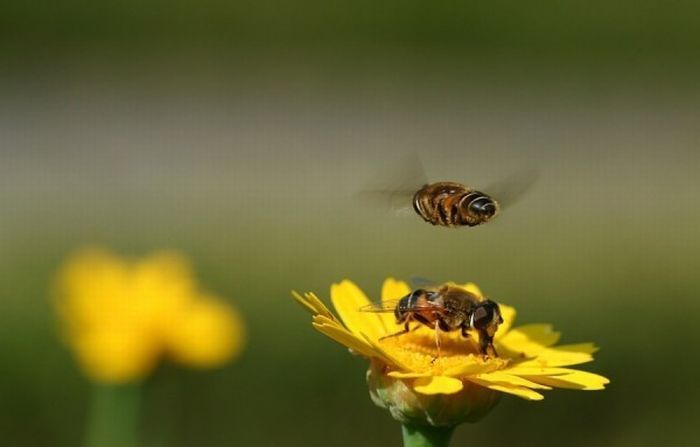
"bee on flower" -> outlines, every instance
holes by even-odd
[[[596,347],[591,343],[557,345],[560,335],[548,324],[532,324],[514,327],[515,308],[487,300],[475,284],[460,285],[448,283],[448,290],[470,296],[473,312],[465,311],[458,324],[443,324],[444,300],[441,309],[436,306],[437,298],[428,295],[421,297],[427,303],[417,309],[424,314],[409,327],[400,308],[394,314],[366,311],[376,307],[352,281],[345,280],[331,286],[330,296],[337,315],[331,312],[314,293],[293,294],[294,298],[313,315],[313,328],[369,360],[367,378],[372,400],[378,405],[389,410],[393,417],[407,426],[453,427],[462,422],[475,422],[489,412],[505,393],[532,401],[544,399],[543,392],[555,388],[586,390],[602,390],[610,381],[603,376],[568,367],[592,361]],[[407,306],[416,293],[404,282],[389,278],[383,284],[381,298],[387,309],[401,301]],[[481,327],[473,315],[488,316]],[[425,316],[433,310],[433,318]]]
[[[498,356],[493,346],[493,338],[499,326],[503,321],[498,304],[490,300],[485,300],[463,288],[455,285],[446,284],[435,290],[418,289],[397,300],[385,300],[378,304],[373,304],[363,307],[362,311],[373,312],[390,312],[394,314],[397,324],[404,324],[404,329],[398,332],[381,337],[379,341],[392,337],[396,337],[417,329],[417,325],[411,328],[411,323],[423,324],[434,329],[437,356],[434,361],[440,358],[441,332],[449,332],[459,330],[463,338],[469,338],[469,330],[476,331],[478,335],[480,353],[485,356]]]
[[[71,349],[84,373],[95,382],[109,384],[134,383],[146,377],[164,357],[194,368],[207,368],[222,365],[239,354],[244,343],[244,326],[237,311],[214,296],[200,289],[186,260],[179,254],[172,252],[159,252],[139,259],[129,260],[120,258],[104,250],[92,248],[80,251],[71,256],[60,269],[55,282],[55,303],[64,340]]]

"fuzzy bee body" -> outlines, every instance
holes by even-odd
[[[450,227],[467,226],[472,227],[488,222],[498,214],[500,207],[497,201],[485,193],[475,190],[463,184],[455,182],[439,182],[425,185],[413,195],[413,208],[425,221],[434,225]]]

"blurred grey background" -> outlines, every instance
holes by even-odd
[[[48,290],[53,272],[68,253],[84,244],[100,244],[131,256],[166,247],[180,250],[190,257],[205,288],[230,298],[243,312],[251,329],[249,349],[237,363],[211,373],[189,372],[165,365],[146,385],[143,445],[325,445],[332,439],[344,445],[398,445],[399,427],[369,401],[364,382],[364,363],[312,331],[308,315],[291,302],[289,290],[313,290],[327,300],[329,283],[350,277],[374,297],[386,275],[477,282],[489,296],[518,307],[520,323],[551,322],[564,333],[563,342],[594,341],[602,347],[595,363],[584,366],[613,379],[608,391],[592,393],[551,392],[541,404],[506,398],[481,424],[459,428],[454,444],[527,445],[691,445],[700,389],[695,379],[697,261],[700,123],[698,74],[699,8],[692,2],[617,2],[520,3],[506,0],[495,5],[354,3],[346,5],[317,2],[206,3],[120,2],[3,3],[0,13],[0,360],[5,380],[0,385],[0,427],[4,445],[76,445],[81,439],[90,390],[57,338]],[[356,194],[376,177],[395,178],[403,159],[418,153],[431,180],[453,180],[484,187],[525,169],[537,168],[540,178],[522,199],[485,227],[455,230],[430,227],[416,216],[398,217],[383,207],[357,200]]]

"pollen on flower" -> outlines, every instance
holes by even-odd
[[[426,327],[421,327],[408,333],[393,337],[385,338],[379,341],[379,345],[391,355],[399,360],[413,371],[420,373],[429,373],[433,375],[438,375],[457,368],[462,368],[466,365],[482,366],[486,369],[499,368],[506,364],[507,360],[482,356],[479,352],[475,339],[476,335],[465,338],[458,333],[449,333],[445,332],[439,333],[440,349],[438,353],[435,331]]]

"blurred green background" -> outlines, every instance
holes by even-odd
[[[563,342],[594,341],[602,347],[595,362],[584,367],[613,379],[604,392],[551,392],[538,404],[507,397],[481,424],[460,427],[453,445],[693,445],[700,395],[697,378],[696,334],[700,211],[697,198],[700,191],[700,5],[690,1],[445,2],[198,1],[4,2],[0,5],[0,210],[0,430],[3,446],[74,446],[80,443],[91,391],[59,339],[49,300],[50,279],[63,258],[78,246],[98,243],[130,256],[170,247],[189,255],[205,288],[229,298],[243,311],[250,330],[248,347],[240,361],[215,372],[194,372],[165,365],[146,383],[142,446],[317,445],[399,445],[399,426],[370,402],[364,381],[365,362],[311,330],[309,315],[290,300],[289,289],[314,290],[326,300],[330,283],[348,277],[375,297],[386,275],[477,282],[488,295],[518,308],[520,322],[551,322],[564,333]],[[406,154],[419,154],[432,180],[454,180],[484,187],[524,168],[536,168],[541,175],[529,194],[490,225],[457,231],[430,227],[415,216],[401,218],[353,197],[373,178],[385,174],[390,179]]]

